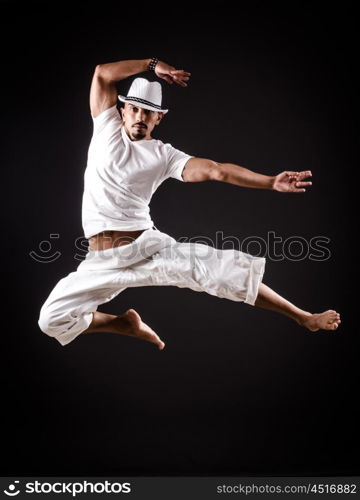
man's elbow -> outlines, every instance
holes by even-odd
[[[105,82],[109,82],[108,83],[112,82],[112,76],[109,70],[109,67],[105,64],[98,64],[95,68],[94,72],[94,76],[95,76]]]

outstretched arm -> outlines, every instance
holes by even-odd
[[[113,106],[117,103],[117,95],[116,82],[120,81],[136,74],[147,71],[151,58],[147,59],[131,60],[126,60],[110,63],[100,64],[96,66],[93,77],[90,92],[90,107],[92,116],[95,117],[103,111]],[[188,73],[183,70],[178,70],[174,67],[162,61],[158,61],[155,67],[155,74],[169,83],[169,84],[176,83],[182,86],[187,86],[184,80],[189,80],[190,73]]]
[[[238,165],[227,163],[221,163],[205,158],[190,158],[186,164],[182,175],[185,182],[200,182],[210,180],[215,180],[249,188],[268,189],[283,192],[305,192],[305,186],[312,185],[311,181],[305,182],[302,180],[312,175],[310,171],[295,172],[293,171],[285,171],[275,176],[269,176],[257,173],[246,168]]]

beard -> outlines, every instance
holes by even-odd
[[[146,132],[145,128],[141,128],[139,129],[135,129],[135,130],[132,134],[135,139],[141,139],[145,137],[146,136]]]

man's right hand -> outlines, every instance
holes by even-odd
[[[162,61],[158,61],[155,67],[155,73],[158,77],[163,79],[169,83],[169,84],[176,83],[184,87],[188,86],[185,81],[189,80],[191,73],[187,72],[183,70],[178,70],[174,67],[169,65]]]

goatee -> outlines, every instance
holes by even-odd
[[[133,133],[133,137],[137,139],[141,139],[145,137],[147,133],[139,131],[137,131]]]

